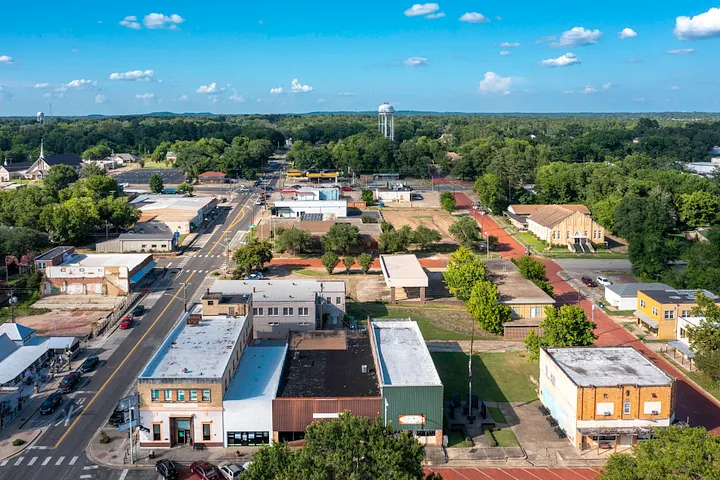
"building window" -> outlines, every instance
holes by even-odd
[[[603,394],[603,398],[606,399],[608,398],[608,394]]]
[[[211,439],[211,425],[208,423],[203,423],[202,427],[203,435],[203,441],[210,441]]]
[[[588,236],[588,231],[584,231],[584,237],[587,238]]]
[[[327,304],[331,304],[331,297],[326,297],[326,302]]]
[[[640,302],[640,306],[641,308],[645,308],[646,304],[644,299],[641,299]]]
[[[555,379],[554,374],[551,373],[550,376],[550,380],[552,385],[554,386],[555,384]]]
[[[172,401],[172,390],[166,389],[164,392],[164,397],[165,401]]]
[[[177,398],[179,402],[184,402],[185,400],[185,391],[183,390],[178,390],[177,393]]]
[[[301,326],[309,326],[309,322],[299,322],[298,325]]]
[[[209,306],[214,305],[214,301],[212,300],[208,300],[207,302]]]
[[[542,307],[536,306],[530,308],[530,316],[531,318],[540,317],[542,314]]]
[[[263,316],[264,314],[264,309],[261,307],[254,307],[253,310],[253,315],[256,316]]]
[[[190,401],[192,402],[196,402],[197,400],[197,390],[190,390]]]
[[[157,248],[157,246],[158,245],[155,244],[151,245],[151,248]]]
[[[680,328],[680,330],[679,334],[680,338],[686,338],[687,336],[687,334],[686,329],[682,328]]]
[[[145,244],[141,244],[141,248],[144,249],[148,246]]]
[[[664,318],[667,319],[674,319],[674,310],[665,310],[664,313]]]
[[[272,327],[275,326],[279,326],[279,322],[269,322],[268,325]]]
[[[209,389],[206,389],[202,390],[202,401],[205,402],[210,402],[211,400],[211,392]]]
[[[630,414],[631,410],[631,404],[629,401],[625,401],[623,407],[623,413],[627,415]]]
[[[566,238],[569,239],[570,239],[570,231],[567,231],[567,235]]]
[[[687,317],[690,316],[690,310],[682,310],[682,312],[681,312],[683,317]]]
[[[283,316],[293,316],[294,312],[292,311],[294,311],[293,307],[284,307],[283,310]]]
[[[160,390],[151,390],[151,400],[152,402],[156,402],[160,401]]]
[[[336,304],[339,305],[342,303],[342,298],[338,296],[337,298],[336,296]]]
[[[309,309],[306,307],[298,307],[298,315],[301,316],[309,316]]]
[[[153,441],[161,441],[161,424],[153,424]]]
[[[658,313],[657,307],[653,306],[652,309],[652,315],[657,317]]]
[[[279,316],[279,308],[277,307],[269,307],[268,310],[268,315],[271,316]]]

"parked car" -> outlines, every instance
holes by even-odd
[[[227,462],[223,462],[217,465],[217,469],[222,476],[227,480],[234,480],[238,479],[241,474],[244,470],[243,468],[233,463]]]
[[[350,186],[344,186],[340,189],[343,191],[353,191],[353,188]]]
[[[255,202],[255,205],[262,205],[264,204],[264,200],[260,197],[258,197]]]
[[[62,394],[58,392],[53,392],[47,397],[43,403],[40,408],[40,413],[43,415],[52,414],[62,402]]]
[[[212,480],[219,479],[220,477],[214,467],[209,464],[209,463],[201,461],[191,463],[190,469],[192,473],[196,475],[202,480]]]
[[[410,195],[410,199],[413,200],[423,200],[423,196],[420,194],[414,193]]]
[[[61,381],[58,388],[58,392],[63,393],[70,393],[75,385],[79,382],[81,378],[81,374],[77,372],[71,372],[64,377]]]
[[[601,276],[596,277],[597,283],[598,283],[604,286],[608,286],[613,284],[612,283],[607,277]]]
[[[595,281],[593,281],[590,277],[584,276],[581,279],[582,283],[589,287],[596,287],[597,285]]]
[[[244,279],[247,280],[263,280],[264,278],[264,274],[263,276],[262,272],[253,272],[245,277]]]
[[[134,322],[132,316],[128,316],[130,317],[124,317],[120,323],[118,327],[122,330],[129,329],[133,326]]]
[[[369,189],[373,189],[377,188],[377,184],[375,183],[370,183],[368,186]]]
[[[252,461],[248,461],[243,464],[243,468],[244,470],[248,470],[252,464],[253,463]]]
[[[84,361],[80,367],[80,370],[82,373],[86,373],[91,371],[95,369],[99,362],[99,358],[96,356],[93,356],[89,357]]]
[[[178,478],[178,473],[176,468],[173,462],[169,460],[161,460],[156,462],[156,470],[159,475],[164,479],[169,480],[174,480]]]
[[[144,313],[145,313],[145,305],[138,305],[133,309],[132,313],[134,317],[138,317]]]

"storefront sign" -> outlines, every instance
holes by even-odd
[[[398,418],[398,423],[401,425],[415,425],[420,424],[424,425],[426,423],[426,419],[425,415],[415,415],[408,414],[404,415],[400,415]]]

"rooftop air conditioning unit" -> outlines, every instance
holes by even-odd
[[[608,416],[612,415],[612,413],[608,411],[606,411],[605,413],[604,411],[604,416]]]
[[[656,410],[654,410],[650,413],[652,413],[652,415],[657,415],[660,413]]]

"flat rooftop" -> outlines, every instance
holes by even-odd
[[[315,301],[316,295],[324,297],[340,295],[345,296],[346,286],[344,281],[291,280],[276,280],[216,280],[210,289],[210,293],[219,293],[227,295],[253,294],[253,300],[257,302],[268,301]]]
[[[380,395],[377,373],[375,371],[371,345],[367,332],[351,331],[320,331],[293,335],[290,343],[304,343],[296,338],[300,336],[306,336],[313,341],[315,348],[304,348],[299,350],[289,349],[286,356],[285,364],[278,392],[276,397],[295,398],[367,397],[376,397]],[[345,340],[345,348],[337,348],[338,337]],[[322,337],[327,337],[329,349],[323,348]],[[367,365],[367,373],[362,373],[362,365]]]
[[[438,374],[417,323],[411,319],[403,320],[372,321],[371,324],[377,350],[377,355],[381,370],[381,380],[383,385],[394,386],[429,386],[442,385]]]
[[[414,254],[400,254],[398,255],[380,255],[380,261],[383,274],[388,287],[428,287],[428,277]]]
[[[128,233],[119,235],[117,238],[120,240],[134,240],[138,241],[149,240],[169,240],[173,238],[173,233],[168,231],[169,232],[153,233],[140,233],[130,234]]]
[[[144,212],[156,212],[167,209],[174,210],[185,210],[195,212],[203,209],[215,199],[212,197],[190,197],[183,195],[170,195],[148,194],[139,196],[129,203]]]
[[[551,305],[555,304],[555,300],[531,281],[525,278],[521,275],[517,266],[508,260],[502,259],[491,259],[485,261],[490,279],[497,286],[500,297],[500,302],[504,304],[544,304]]]
[[[152,254],[74,254],[58,267],[74,266],[89,267],[113,267],[124,266],[131,270],[145,262],[148,258],[152,258]],[[57,266],[48,268],[57,268]]]
[[[659,283],[627,283],[625,284],[614,284],[605,286],[605,289],[613,292],[622,297],[637,297],[637,292],[641,291],[674,290],[673,288],[665,284]]]
[[[604,387],[623,385],[637,385],[641,386],[668,385],[672,383],[672,379],[649,360],[632,347],[569,347],[565,348],[549,348],[545,350],[548,354],[576,385],[585,387],[589,386]]]
[[[706,290],[701,289],[697,290],[641,290],[644,294],[650,298],[662,304],[692,304],[696,303],[696,293],[699,291],[709,298],[718,301],[718,296]]]
[[[75,248],[71,246],[58,246],[48,251],[43,253],[34,259],[37,260],[42,260],[54,257],[70,249]]]
[[[231,358],[234,348],[240,336],[247,317],[228,318],[218,317],[204,318],[196,325],[188,325],[184,316],[169,334],[140,374],[139,379],[201,378],[206,379],[217,379],[221,378]]]
[[[288,345],[269,342],[265,343],[256,341],[253,345],[246,348],[241,358],[240,363],[225,395],[224,401],[263,400],[272,400],[277,393]]]

